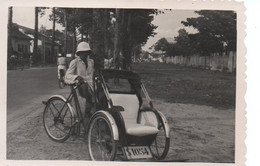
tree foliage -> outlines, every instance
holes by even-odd
[[[186,21],[182,21],[182,24],[186,26],[191,26],[198,30],[198,33],[191,35],[190,36],[191,39],[193,43],[197,43],[198,44],[194,44],[198,47],[196,49],[200,52],[206,54],[210,52],[232,51],[236,50],[236,37],[237,33],[236,28],[236,13],[232,11],[200,10],[202,11],[194,11],[201,16],[194,18],[187,18],[187,20]]]
[[[121,47],[122,51],[124,57],[123,68],[128,68],[131,63],[131,58],[137,54],[135,53],[139,53],[141,52],[137,49],[142,45],[147,42],[148,38],[155,35],[154,31],[157,27],[151,23],[153,21],[154,15],[159,13],[159,11],[154,9],[120,9],[123,10],[121,19],[121,29],[122,27],[121,36],[121,40],[123,44]]]
[[[189,34],[188,33],[184,28],[183,28],[178,31],[178,36],[174,38],[176,42],[173,46],[175,51],[174,50],[175,55],[180,55],[187,56],[191,54],[195,53],[195,44],[197,43],[192,42],[192,41]]]
[[[110,56],[119,57],[119,54],[122,54],[124,58],[123,66],[120,67],[126,68],[130,65],[132,57],[137,53],[139,53],[138,48],[147,41],[149,37],[155,35],[154,30],[156,27],[151,23],[155,14],[161,13],[162,12],[157,10],[151,9],[110,9],[76,8],[56,8],[55,13],[57,21],[56,22],[64,26],[65,26],[64,16],[67,14],[67,29],[69,34],[81,35],[81,39],[77,39],[77,42],[81,40],[87,40],[90,44],[93,49],[94,53],[96,53],[96,56],[101,62],[104,56]],[[111,17],[108,13],[112,12],[115,14],[114,18],[118,26],[117,29],[111,23]],[[50,20],[54,19],[53,16],[50,16]],[[117,44],[113,43],[117,40]]]

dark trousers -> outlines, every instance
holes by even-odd
[[[98,89],[96,95],[97,95],[96,97],[93,91],[89,86],[88,84],[82,84],[79,88],[79,95],[84,98],[85,98],[86,102],[85,109],[85,116],[90,116],[97,110],[95,109],[102,110],[107,109],[108,107],[108,103],[106,97],[102,88],[100,87],[96,89]],[[97,103],[95,105],[95,98],[97,99]]]
[[[79,87],[78,92],[79,90],[79,95],[84,98],[85,98],[85,117],[90,117],[95,111],[95,98],[94,93],[91,88],[90,88],[88,84],[83,84]]]

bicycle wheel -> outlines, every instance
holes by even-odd
[[[72,111],[69,106],[62,98],[58,97],[53,97],[48,100],[43,115],[43,122],[45,130],[48,136],[53,140],[59,142],[63,142],[69,138],[71,130],[72,130],[74,120]]]
[[[117,147],[117,142],[113,139],[114,134],[112,130],[112,126],[111,126],[110,122],[106,116],[105,114],[99,113],[92,118],[89,124],[88,131],[87,129],[88,136],[87,134],[88,146],[89,156],[91,160],[100,161],[111,161],[115,160]]]
[[[161,120],[159,120],[158,127],[159,132],[158,133],[155,139],[150,147],[153,157],[157,160],[161,160],[165,158],[167,156],[170,144],[170,138],[167,138],[166,136],[166,132],[164,124]]]

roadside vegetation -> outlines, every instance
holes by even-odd
[[[212,106],[216,108],[225,109],[235,109],[236,83],[236,77],[235,73],[226,73],[195,68],[172,65],[173,64],[151,63],[136,63],[132,66],[134,70],[139,73],[152,99],[155,98],[164,100],[165,102],[203,105]]]

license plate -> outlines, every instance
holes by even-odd
[[[137,159],[152,158],[151,152],[149,148],[147,147],[149,146],[130,146],[128,147],[123,147],[124,152],[127,158],[130,159]]]

